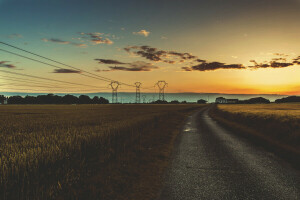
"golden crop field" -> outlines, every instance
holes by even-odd
[[[145,136],[151,136],[151,131],[156,130],[161,126],[170,124],[170,127],[175,127],[171,120],[177,115],[177,119],[183,120],[185,114],[198,107],[197,105],[9,105],[0,107],[0,199],[56,199],[62,190],[67,190],[80,181],[82,177],[89,176],[94,172],[88,167],[88,159],[95,159],[96,154],[96,161],[103,169],[95,169],[99,171],[107,168],[107,164],[112,160],[117,159],[129,152],[133,151],[139,151],[138,146]],[[159,137],[164,134],[162,130],[162,133],[155,133]]]
[[[241,104],[233,105],[235,104],[227,105],[223,104],[217,106],[222,110],[234,113],[254,114],[257,115],[272,116],[281,117],[296,118],[300,119],[300,104],[294,103],[296,104],[247,104],[249,105],[243,104],[245,105]]]
[[[250,135],[256,135],[258,139],[263,139],[267,144],[272,144],[277,151],[286,152],[292,152],[290,153],[285,153],[285,155],[291,154],[296,155],[300,155],[300,103],[273,104],[238,104],[224,105],[219,104],[213,113],[216,119],[227,126],[236,128],[238,133],[243,133],[247,132],[249,136]]]

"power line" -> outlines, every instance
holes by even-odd
[[[1,44],[17,49],[22,51],[36,56],[50,61],[54,62],[58,64],[60,64],[67,67],[81,71],[86,73],[100,78],[104,81],[111,82],[111,81],[115,81],[115,80],[102,76],[86,71],[70,65],[65,64],[61,62],[57,61],[53,59],[48,58],[44,56],[42,56],[38,54],[31,52],[21,48],[11,45],[7,43],[2,42],[0,41]],[[135,87],[135,85],[131,85],[126,83],[120,82],[118,83],[128,86]],[[106,80],[103,80],[104,79]]]
[[[2,89],[17,90],[28,90],[33,91],[37,91],[41,92],[39,91],[44,91],[49,92],[49,89],[45,90],[41,89],[36,89],[38,90],[32,89],[18,88],[9,88],[5,87],[7,88],[0,88]],[[73,93],[89,92],[93,92],[95,91],[89,90],[80,90],[72,91],[68,90],[68,92]],[[66,92],[54,92],[57,93],[68,93]],[[52,92],[51,90],[50,92]]]
[[[11,54],[24,58],[28,59],[29,60],[44,64],[52,67],[60,69],[64,69],[64,68],[51,64],[38,60],[25,56],[9,51],[2,49],[0,49],[0,51],[1,51]],[[84,74],[80,73],[82,72],[82,70],[78,69],[79,70],[81,71],[76,71],[78,72],[77,74],[92,78],[108,82],[111,82],[108,80],[104,80],[99,78]]]
[[[41,84],[43,85],[55,87],[60,87],[60,88],[63,86],[59,86],[43,82],[34,81],[29,79],[16,78],[7,76],[4,76],[0,75],[0,77],[5,77],[0,79],[0,80],[4,80],[17,82],[30,83],[41,85]],[[70,86],[73,88],[74,88],[74,86]],[[70,87],[69,85],[68,87]]]
[[[78,85],[82,86],[91,87],[101,88],[101,87],[89,85],[84,84],[76,83],[65,81],[64,81],[53,79],[42,77],[40,77],[32,75],[25,74],[14,72],[7,71],[3,70],[0,70],[0,72],[8,73],[17,75],[31,77],[31,78],[35,78],[43,80],[55,81],[56,82],[65,83],[74,85]]]

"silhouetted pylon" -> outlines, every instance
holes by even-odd
[[[168,85],[165,81],[161,80],[163,81],[158,81],[155,85],[158,87],[159,91],[159,100],[160,100],[164,101],[165,99],[164,93],[165,87]]]
[[[140,99],[141,101],[140,96],[140,91],[141,83],[140,82],[136,82],[135,84],[136,88],[136,103],[140,103]]]
[[[110,85],[112,89],[112,103],[118,103],[118,99],[117,92],[119,85],[120,85],[118,81],[110,81],[112,82],[108,85]]]

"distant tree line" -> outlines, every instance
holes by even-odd
[[[291,96],[287,97],[275,100],[276,103],[285,103],[296,102],[300,102],[300,96]]]
[[[270,100],[267,99],[262,97],[254,97],[256,98],[252,98],[245,100],[239,100],[238,103],[243,104],[266,104],[270,103]]]
[[[100,98],[96,96],[92,98],[86,95],[81,95],[78,97],[71,95],[60,96],[52,94],[47,94],[49,95],[28,96],[23,97],[21,96],[11,96],[7,98],[2,95],[0,95],[0,101],[3,105],[4,100],[7,99],[7,103],[10,104],[108,104],[109,102],[108,100],[102,97],[100,97]]]

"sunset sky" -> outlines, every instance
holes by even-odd
[[[108,82],[84,76],[85,71],[125,83],[132,84],[138,81],[146,88],[145,92],[152,92],[152,88],[158,80],[165,80],[168,84],[167,92],[198,92],[248,94],[300,94],[300,0],[130,0],[4,0],[0,0],[0,41],[58,61],[82,70],[75,70],[43,59],[2,44],[0,44],[1,49],[62,67],[58,69],[4,52],[0,51],[0,85],[1,91],[54,92],[73,92],[81,90],[88,92],[109,92]],[[48,88],[36,87],[36,83],[27,84],[18,82],[18,78],[38,80],[4,72],[12,72],[101,87],[103,89],[85,86],[71,87],[64,84],[47,82],[59,87]],[[119,91],[135,91],[134,87],[122,85]]]

